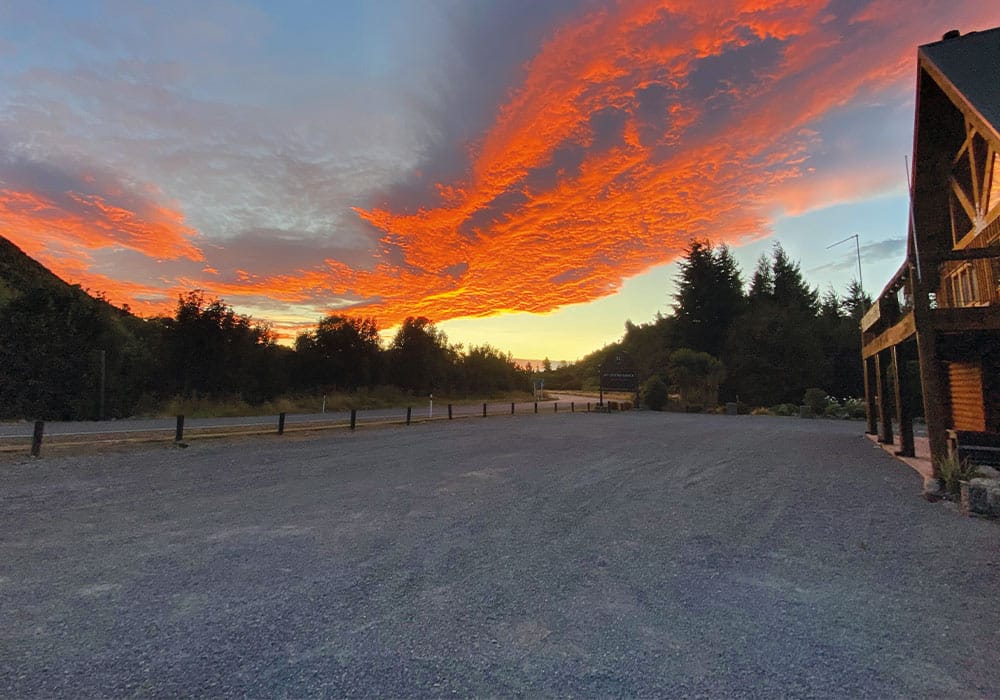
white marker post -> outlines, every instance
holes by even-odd
[[[433,394],[429,394],[429,419],[433,417]]]

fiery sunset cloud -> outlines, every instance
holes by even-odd
[[[541,313],[614,295],[630,279],[677,258],[693,236],[740,246],[770,237],[778,220],[902,193],[901,160],[909,146],[916,48],[954,27],[969,30],[1000,25],[1000,11],[976,0],[907,2],[900,0],[718,0],[555,1],[543,4],[514,1],[402,8],[393,3],[339,16],[334,8],[313,14],[293,5],[279,13],[211,5],[195,24],[180,13],[126,11],[112,21],[96,9],[74,24],[36,9],[0,10],[0,26],[23,28],[25,36],[68,36],[91,20],[81,46],[114,31],[116,50],[85,49],[52,61],[10,32],[13,59],[0,76],[0,158],[0,226],[4,235],[60,274],[146,313],[168,313],[178,293],[199,287],[290,332],[330,310],[377,316],[383,328],[414,314],[442,320],[520,312]]]

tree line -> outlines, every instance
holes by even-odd
[[[720,401],[736,401],[756,407],[801,402],[809,389],[819,389],[835,397],[856,397],[863,394],[859,322],[871,301],[856,280],[841,297],[832,288],[823,293],[807,284],[797,262],[791,260],[779,243],[760,258],[747,283],[729,247],[695,239],[689,245],[682,260],[671,312],[639,326],[627,320],[623,338],[575,363],[550,372],[545,384],[554,388],[595,388],[600,366],[608,356],[624,352],[634,360],[645,382],[657,377],[665,387],[695,405],[708,406]]]
[[[169,398],[231,399],[255,405],[294,393],[315,395],[391,386],[418,396],[433,393],[486,396],[530,387],[529,374],[517,366],[512,357],[488,345],[468,347],[449,343],[446,335],[425,318],[407,318],[386,348],[381,342],[376,319],[331,314],[297,337],[293,348],[281,346],[269,325],[237,312],[227,303],[196,290],[179,296],[174,316],[142,319],[69,285],[45,283],[18,290],[0,303],[0,365],[3,369],[0,385],[0,417],[67,420],[122,417],[153,412]]]
[[[518,367],[511,356],[490,346],[456,346],[426,318],[407,318],[387,345],[382,342],[376,319],[332,313],[296,338],[293,347],[281,346],[269,325],[237,312],[225,302],[196,290],[179,296],[173,316],[142,319],[63,282],[9,244],[0,254],[0,418],[88,419],[153,413],[172,397],[222,399],[258,404],[289,395],[314,395],[389,387],[414,395],[485,396],[531,389],[532,369]],[[547,359],[540,368],[548,389],[597,389],[600,364],[612,354],[624,352],[635,360],[642,380],[664,385],[653,393],[680,395],[690,407],[709,407],[721,400],[761,406],[801,402],[809,388],[841,398],[863,394],[859,322],[870,301],[856,281],[843,296],[813,289],[779,244],[760,258],[747,283],[728,246],[695,240],[682,258],[671,313],[640,325],[627,321],[622,339],[574,363],[553,369]]]

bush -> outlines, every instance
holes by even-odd
[[[972,465],[966,460],[959,460],[955,454],[937,461],[938,472],[944,484],[946,492],[951,498],[957,498],[960,493],[960,482],[975,478],[978,466]]]
[[[647,380],[643,385],[641,391],[641,398],[644,405],[652,410],[661,411],[666,406],[668,395],[668,390],[666,384],[658,375],[654,375]]]
[[[815,415],[819,416],[824,414],[828,405],[827,392],[822,389],[816,388],[810,388],[805,391],[803,400],[803,404],[810,407]]]
[[[795,416],[799,415],[799,407],[793,404],[786,403],[773,406],[769,409],[773,415],[782,416]]]

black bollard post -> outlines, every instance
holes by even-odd
[[[558,411],[558,402],[554,402],[554,413],[557,413]]]
[[[43,437],[44,427],[44,421],[35,421],[34,426],[32,439],[31,454],[32,457],[39,457]]]
[[[589,402],[587,402],[586,407],[586,412],[590,412],[591,410],[591,403]]]
[[[511,415],[514,415],[515,411],[515,404],[513,401],[511,404]]]
[[[482,414],[484,418],[487,417],[487,404],[485,403],[483,403],[483,410]]]
[[[175,442],[180,442],[183,440],[184,424],[184,415],[180,414],[176,416],[175,438]]]
[[[284,431],[286,414],[285,412],[280,412],[278,419],[278,434],[283,436]]]
[[[571,402],[571,412],[575,412],[575,402]]]
[[[412,407],[407,407],[406,416],[406,425],[410,425],[411,423],[411,417]]]
[[[355,431],[356,425],[356,421],[357,413],[356,409],[352,408],[350,416],[350,429]]]
[[[448,403],[448,418],[450,421],[453,417],[452,410],[452,405]]]
[[[538,414],[538,404],[536,401],[534,404],[534,413]]]

